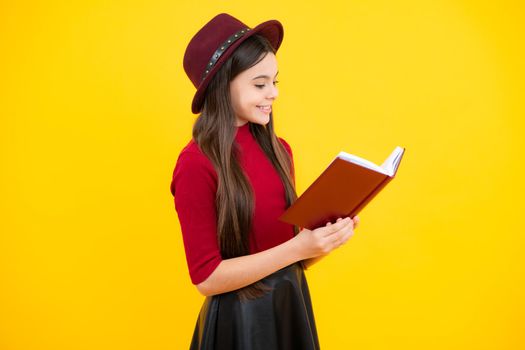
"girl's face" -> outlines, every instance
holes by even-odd
[[[278,90],[275,84],[278,71],[276,58],[273,53],[268,52],[265,57],[259,63],[236,76],[230,83],[230,94],[233,108],[236,115],[236,126],[241,126],[249,122],[265,125],[269,122],[270,114],[274,100],[278,95]]]

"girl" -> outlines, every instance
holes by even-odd
[[[197,32],[188,45],[184,57],[184,69],[197,90],[192,102],[192,113],[200,113],[194,125],[192,138],[180,153],[173,174],[171,188],[181,228],[189,272],[192,282],[206,298],[199,313],[190,349],[320,349],[308,286],[303,270],[344,243],[352,236],[359,219],[343,218],[311,231],[281,222],[277,218],[297,199],[292,150],[286,141],[274,134],[272,107],[278,95],[275,79],[278,73],[276,54],[283,37],[283,28],[280,22],[271,19],[252,29],[229,14],[223,13],[216,16]]]

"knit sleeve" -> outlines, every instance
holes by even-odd
[[[215,270],[222,260],[217,238],[217,225],[215,199],[217,187],[217,178],[216,173],[210,161],[202,154],[187,151],[180,154],[174,170],[171,186],[171,191],[174,198],[175,207],[180,223],[188,268],[191,280],[194,285],[201,283]]]
[[[294,184],[295,182],[295,170],[294,165],[293,154],[292,150],[290,146],[283,138],[279,137],[279,139],[289,154],[291,162],[292,180],[293,178]]]

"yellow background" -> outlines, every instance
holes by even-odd
[[[187,349],[203,298],[189,280],[179,225],[169,187],[177,155],[189,140],[195,116],[189,109],[195,89],[181,67],[184,49],[194,33],[220,11],[230,13],[252,27],[268,19],[279,19],[285,27],[284,41],[278,53],[280,95],[274,109],[276,132],[291,144],[294,154],[300,195],[341,149],[381,164],[396,145],[407,147],[397,178],[360,214],[361,225],[348,243],[307,271],[321,345],[325,349],[519,349],[525,348],[523,228],[524,114],[524,9],[519,1],[498,1],[486,6],[477,1],[359,1],[323,2],[107,1],[67,2],[59,1],[3,1],[0,7],[1,209],[0,232],[0,348],[4,350],[35,349]]]

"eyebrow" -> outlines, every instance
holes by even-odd
[[[267,75],[260,75],[252,79],[253,80],[260,78],[264,78],[269,79],[271,78]],[[278,70],[275,76],[276,78],[279,72]]]

